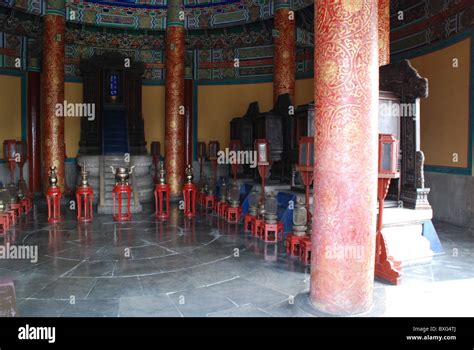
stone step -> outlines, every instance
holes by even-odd
[[[430,242],[422,234],[423,228],[421,224],[406,224],[403,226],[390,226],[382,228],[382,233],[387,246],[389,250],[389,254],[393,257],[395,261],[400,261],[403,268],[404,267],[430,263],[434,254],[430,247]]]

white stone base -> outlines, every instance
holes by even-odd
[[[431,263],[434,253],[430,248],[430,242],[422,234],[423,226],[423,222],[432,219],[432,209],[420,210],[414,210],[402,208],[385,208],[383,215],[383,226],[382,233],[387,246],[389,254],[396,261],[401,261],[402,268],[405,267]]]

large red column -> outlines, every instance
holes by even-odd
[[[43,32],[43,54],[41,84],[42,115],[43,157],[42,161],[43,179],[43,189],[47,189],[48,171],[51,166],[55,166],[59,181],[58,184],[63,191],[65,187],[65,170],[64,117],[60,116],[56,116],[55,111],[56,103],[64,104],[64,72],[65,50],[65,33],[64,0],[48,0],[46,14],[44,17]]]
[[[378,0],[378,28],[379,58],[379,66],[385,65],[390,63],[390,0]]]
[[[166,89],[165,98],[165,165],[171,192],[170,197],[176,198],[182,196],[182,188],[184,177],[185,164],[184,163],[184,122],[185,118],[184,97],[185,50],[184,35],[184,24],[179,15],[182,5],[182,0],[170,0],[168,6],[166,36],[165,69],[166,69],[165,78]]]
[[[273,84],[274,102],[280,94],[290,93],[292,103],[295,103],[294,97],[295,91],[296,48],[295,39],[295,22],[294,15],[290,9],[288,0],[275,0],[274,5],[274,27],[275,31],[274,36],[274,71]]]
[[[365,312],[371,307],[373,290],[376,223],[377,153],[378,61],[377,26],[377,2],[372,0],[318,0],[315,5],[315,94],[316,110],[315,129],[317,133],[315,138],[314,203],[310,297],[314,306],[323,312],[336,315],[349,315]]]

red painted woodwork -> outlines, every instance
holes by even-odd
[[[170,189],[168,184],[156,184],[154,193],[155,201],[155,209],[156,207],[155,216],[156,218],[166,220],[169,218],[170,198]]]
[[[197,198],[196,196],[197,200],[196,198],[198,204],[202,206],[203,204],[203,199],[205,195],[203,192],[198,191],[197,194]]]
[[[31,198],[25,198],[20,201],[21,208],[22,206],[22,211],[25,213],[29,212],[32,208],[32,202]]]
[[[393,134],[379,134],[378,160],[378,170],[379,176],[387,175],[392,178],[398,178],[398,141]],[[390,160],[387,169],[383,165],[383,158]],[[385,155],[387,148],[383,146],[388,146],[389,154]]]
[[[62,193],[60,188],[57,188],[49,187],[46,193],[47,204],[48,210],[48,222],[52,223],[56,223],[60,221],[61,221],[60,204]]]
[[[263,223],[261,230],[261,238],[266,242],[277,242],[283,239],[283,232],[284,228],[283,223],[279,222],[274,224]]]
[[[264,224],[264,220],[262,219],[255,218],[253,221],[252,231],[252,235],[254,236],[261,237],[261,234],[262,228]]]
[[[211,209],[215,208],[214,207],[214,205],[217,200],[215,196],[211,195],[206,195],[204,201],[204,205],[206,210],[210,208]]]
[[[43,142],[42,147],[42,164],[44,189],[48,188],[48,181],[49,169],[55,165],[58,179],[58,186],[63,192],[65,189],[65,167],[64,118],[56,116],[55,111],[56,104],[60,103],[64,103],[64,79],[65,39],[65,20],[64,16],[53,14],[45,14],[43,22],[43,51],[41,85],[41,118],[42,130],[41,137]]]
[[[166,59],[165,80],[166,84],[165,95],[165,166],[170,188],[170,196],[176,198],[180,196],[184,177],[185,161],[184,133],[185,129],[185,116],[182,112],[184,105],[184,84],[185,64],[184,60],[185,56],[184,27],[180,26],[168,26],[166,30],[166,46],[165,55]]]
[[[6,241],[7,237],[7,230],[9,229],[10,225],[9,219],[8,215],[2,214],[0,214],[0,228],[1,226],[0,232],[0,236],[4,237]]]
[[[254,226],[255,216],[254,216],[247,214],[246,215],[244,221],[244,228],[245,232],[253,232],[253,231],[252,227]]]
[[[115,185],[113,189],[113,196],[114,214],[113,216],[115,221],[131,221],[131,203],[132,187],[129,185]],[[123,212],[123,206],[122,208],[123,203],[122,201],[123,195],[126,195],[126,210],[127,211]]]
[[[300,242],[303,237],[298,236],[294,235],[291,233],[289,233],[286,238],[285,243],[286,241],[286,253],[291,256],[295,256],[299,257],[300,246]]]
[[[274,16],[274,25],[277,32],[274,38],[274,71],[273,88],[274,102],[276,102],[278,96],[289,92],[292,103],[295,103],[294,95],[295,93],[296,51],[296,42],[295,25],[296,19],[290,19],[290,8],[276,8]]]
[[[83,222],[87,222],[92,221],[93,217],[93,191],[92,187],[81,187],[76,188],[76,192],[77,214],[77,220]]]
[[[397,285],[401,282],[401,262],[393,259],[390,255],[389,248],[384,239],[382,230],[383,226],[383,221],[384,201],[388,191],[390,184],[392,178],[399,178],[398,165],[398,141],[393,134],[379,134],[379,173],[377,193],[377,197],[379,209],[377,220],[376,252],[375,259],[375,275],[390,282],[391,283]],[[389,162],[383,164],[384,159]]]
[[[225,214],[224,212],[227,222],[232,223],[238,223],[240,219],[242,209],[240,208],[242,207],[234,207],[228,206],[226,209]]]
[[[7,215],[9,219],[9,225],[11,226],[15,224],[17,219],[17,216],[15,211],[13,210],[7,210],[3,212]]]
[[[379,66],[385,65],[390,63],[390,0],[378,0],[378,35],[379,57]]]
[[[195,217],[196,213],[196,200],[197,188],[195,184],[191,183],[186,183],[183,188],[184,208],[184,215],[189,218]]]
[[[300,260],[305,264],[311,264],[312,246],[311,242],[308,240],[301,240],[300,243]]]
[[[378,178],[378,186],[377,197],[379,205],[379,211],[377,221],[376,251],[375,262],[375,276],[379,277],[393,284],[398,285],[401,281],[401,261],[394,261],[393,257],[390,256],[388,247],[383,237],[382,231],[383,221],[383,211],[384,201],[390,184],[391,178]]]
[[[23,209],[21,203],[11,203],[10,206],[11,210],[13,210],[15,212],[18,217],[22,214],[23,214]]]
[[[318,0],[315,4],[315,58],[314,97],[316,114],[315,119],[315,154],[317,158],[314,168],[314,204],[313,213],[310,300],[317,309],[325,313],[336,315],[351,315],[366,312],[371,308],[373,300],[376,216],[378,101],[378,30],[377,1],[369,0]],[[326,252],[352,245],[365,253],[354,255],[348,255],[341,259],[336,259]]]
[[[221,217],[226,217],[226,213],[228,206],[228,204],[224,202],[216,201],[215,206],[215,212]]]

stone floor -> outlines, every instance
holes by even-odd
[[[231,225],[215,216],[202,212],[191,222],[185,221],[177,208],[173,208],[172,215],[167,222],[155,221],[151,207],[145,208],[145,213],[133,216],[133,221],[128,223],[114,223],[110,216],[97,216],[90,225],[77,224],[72,211],[68,212],[64,221],[56,225],[47,225],[44,207],[40,206],[21,221],[11,233],[17,245],[38,246],[38,260],[35,264],[28,260],[0,260],[0,277],[12,277],[16,288],[19,316],[118,316],[173,317],[186,316],[314,316],[312,312],[297,301],[304,299],[309,288],[309,268],[286,256],[283,244],[266,244],[244,233],[241,225]],[[447,253],[436,257],[431,265],[410,268],[403,271],[403,280],[401,286],[392,286],[376,281],[374,291],[377,316],[473,316],[474,303],[467,303],[474,291],[474,236],[465,230],[445,224],[435,224]]]

